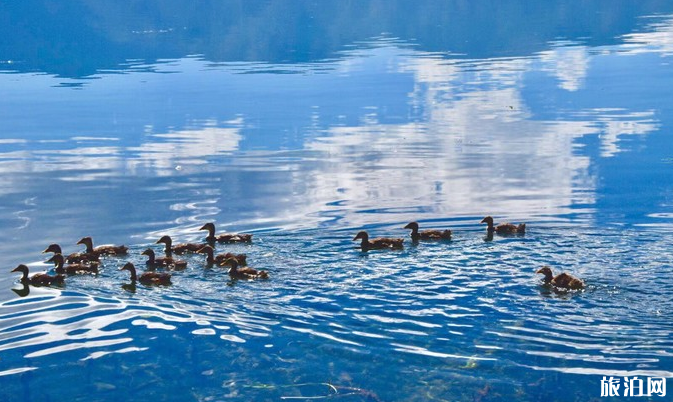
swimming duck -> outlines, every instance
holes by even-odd
[[[55,272],[58,274],[66,274],[70,275],[81,274],[98,274],[99,262],[90,262],[89,264],[81,263],[70,264],[64,266],[65,258],[60,254],[55,254],[46,262],[53,262],[55,266]]]
[[[229,252],[224,254],[214,255],[214,250],[212,246],[207,245],[196,252],[208,255],[207,256],[206,263],[209,266],[216,265],[221,266],[226,265],[225,261],[231,258],[235,259],[239,266],[247,266],[247,256],[244,254],[234,254]]]
[[[370,240],[367,231],[360,231],[353,239],[353,241],[361,239],[361,249],[364,251],[371,249],[403,249],[403,239],[399,238],[377,238]]]
[[[253,234],[232,234],[228,233],[217,235],[215,235],[215,227],[214,223],[210,222],[203,225],[199,230],[207,230],[209,233],[205,240],[209,243],[219,242],[220,243],[251,243]]]
[[[505,223],[494,226],[493,219],[491,216],[487,216],[479,223],[488,223],[487,231],[490,233],[494,232],[501,235],[516,234],[525,234],[526,223],[522,223],[518,225],[516,225],[509,223]]]
[[[412,231],[410,235],[413,241],[424,240],[451,240],[452,234],[451,230],[424,230],[419,232],[419,224],[416,222],[411,222],[405,226],[404,229],[411,229]]]
[[[239,268],[236,258],[229,258],[223,262],[223,265],[230,265],[229,275],[233,278],[238,279],[268,279],[269,277],[268,272],[261,270],[257,270],[250,267],[243,267]]]
[[[93,242],[91,237],[84,237],[75,244],[82,244],[86,246],[86,253],[93,253],[99,255],[123,255],[127,254],[128,248],[125,246],[118,246],[106,245],[93,248]]]
[[[37,273],[29,277],[29,269],[25,264],[20,264],[14,269],[10,272],[20,272],[23,274],[21,280],[22,283],[37,286],[48,286],[54,284],[59,285],[64,283],[65,277],[64,275],[56,275],[52,276],[45,273]]]
[[[172,251],[178,254],[182,254],[188,252],[196,252],[208,244],[187,243],[183,243],[173,246],[171,237],[166,235],[161,237],[155,244],[165,244],[165,251],[166,257],[172,257]]]
[[[535,273],[545,275],[544,281],[546,285],[551,285],[557,288],[564,289],[569,289],[574,290],[583,289],[585,285],[583,281],[571,275],[566,273],[562,273],[558,275],[554,276],[550,267],[548,266],[543,266]]]
[[[187,261],[181,260],[177,260],[171,257],[162,257],[156,258],[155,252],[151,249],[148,248],[140,254],[148,256],[148,261],[146,261],[146,265],[150,268],[154,268],[163,267],[171,269],[185,269],[187,266]]]
[[[65,257],[65,262],[70,263],[82,263],[95,262],[99,261],[99,255],[95,253],[88,253],[73,253]],[[56,254],[62,254],[62,250],[59,244],[51,244],[41,253],[46,253],[50,252]]]
[[[132,282],[138,281],[143,284],[148,285],[171,285],[171,274],[167,273],[149,272],[142,273],[138,278],[135,266],[129,262],[124,265],[120,270],[126,270],[130,272],[131,276],[130,278]]]

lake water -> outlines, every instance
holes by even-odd
[[[673,377],[673,94],[673,3],[666,1],[465,2],[461,1],[154,1],[123,3],[80,0],[66,4],[36,0],[0,5],[0,297],[0,401],[260,401],[334,399],[349,401],[600,401],[603,377]],[[187,255],[188,269],[174,273],[172,287],[129,287],[128,273],[117,269],[128,260],[143,268],[142,251],[166,233],[178,241],[202,241],[201,224],[213,220],[219,231],[254,233],[252,245],[219,245],[218,251],[246,252],[250,266],[270,271],[270,281],[230,281],[224,269],[205,269],[201,255]],[[127,244],[129,257],[105,259],[100,275],[69,277],[64,287],[23,288],[12,268],[23,262],[36,272],[50,268],[42,251],[49,243],[60,243],[66,253],[82,250],[75,242],[88,235],[97,243]],[[359,251],[352,239],[361,229],[373,236],[409,237],[405,224],[416,219],[423,228],[453,229],[453,241],[413,244],[407,240],[403,251]],[[541,286],[536,270],[545,264],[585,279],[588,289],[578,293],[555,293]],[[526,236],[488,239],[480,221],[485,215],[529,225]]]

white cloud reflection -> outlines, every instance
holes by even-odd
[[[395,211],[395,221],[442,216],[478,216],[488,213],[514,219],[535,216],[560,217],[595,203],[595,179],[590,173],[591,158],[581,152],[581,137],[596,136],[600,139],[600,157],[613,157],[623,150],[624,136],[643,136],[658,129],[657,110],[634,110],[598,105],[544,113],[525,93],[530,73],[554,77],[563,93],[586,91],[595,59],[637,54],[640,49],[670,54],[673,42],[673,21],[669,20],[654,26],[654,31],[625,36],[627,44],[604,52],[583,46],[558,44],[534,57],[484,60],[454,60],[389,44],[379,49],[361,49],[338,61],[320,74],[240,74],[242,65],[214,67],[191,59],[184,62],[190,66],[182,69],[179,60],[171,65],[180,74],[154,74],[152,88],[162,88],[160,80],[192,82],[205,82],[211,86],[202,90],[215,100],[223,98],[236,84],[239,95],[252,85],[274,81],[275,99],[252,98],[260,111],[241,112],[233,102],[222,115],[239,116],[229,122],[209,117],[188,118],[184,126],[146,124],[139,146],[131,146],[108,135],[94,136],[95,126],[72,135],[69,149],[31,151],[22,139],[0,142],[3,147],[16,147],[0,154],[2,193],[30,183],[18,184],[11,175],[18,172],[64,171],[63,180],[95,180],[106,176],[131,175],[178,176],[180,167],[188,166],[192,171],[206,170],[209,159],[239,151],[254,113],[264,116],[271,109],[286,132],[298,131],[297,157],[275,157],[279,150],[269,146],[267,160],[251,151],[242,151],[235,163],[238,171],[284,172],[290,183],[251,179],[242,186],[255,187],[256,194],[273,194],[275,202],[266,202],[254,215],[258,223],[271,226],[276,221],[302,220],[309,216],[320,221],[341,214],[343,224],[356,226],[380,221],[382,212]],[[344,86],[352,86],[350,94],[360,93],[358,89],[371,75],[392,75],[383,85],[398,85],[409,90],[390,102],[415,117],[390,120],[386,107],[366,102],[379,102],[375,95],[351,100],[353,105],[336,102]],[[179,217],[175,222],[190,222],[221,210],[223,192],[215,191],[188,203],[169,200],[169,210],[192,215]],[[301,87],[300,95],[316,100],[305,112],[308,123],[304,124],[294,106],[295,87]],[[336,122],[330,117],[351,114],[338,108],[344,105],[357,108],[358,118],[348,123]],[[119,74],[115,79],[148,80],[146,72],[142,78]],[[265,135],[276,136],[275,127],[261,127]],[[134,104],[118,98],[114,105]],[[288,105],[271,104],[285,98]],[[368,92],[389,89],[367,87]],[[94,87],[104,80],[88,84]],[[158,110],[165,104],[157,101]]]

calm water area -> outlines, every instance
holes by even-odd
[[[528,401],[673,400],[673,1],[481,1],[407,0],[76,1],[24,0],[0,5],[0,402],[104,401],[447,401]],[[188,268],[173,272],[172,286],[131,286],[128,273],[117,269],[129,260],[145,271],[145,250],[166,234],[178,242],[203,242],[205,233],[198,230],[205,222],[215,222],[218,231],[253,233],[253,244],[217,245],[217,252],[247,253],[249,266],[270,271],[270,280],[232,281],[224,268],[207,268],[202,254],[187,254]],[[41,250],[58,242],[67,254],[84,249],[75,242],[90,235],[96,244],[126,244],[128,256],[104,258],[99,275],[69,276],[61,287],[23,286],[13,268],[26,263],[34,273],[53,268]],[[668,396],[602,398],[602,378],[668,378]],[[544,286],[535,271],[544,264],[584,279],[586,290],[558,293]],[[362,229],[372,236],[405,237],[404,249],[361,251],[352,239]],[[488,238],[481,219],[488,214],[498,222],[527,222],[525,236]],[[413,220],[423,228],[452,229],[452,241],[412,243],[404,226]]]

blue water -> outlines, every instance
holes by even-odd
[[[449,2],[445,1],[154,1],[123,3],[80,0],[66,4],[35,0],[0,5],[0,274],[0,401],[260,401],[334,399],[349,401],[600,401],[602,376],[673,377],[673,277],[671,271],[673,212],[673,4],[666,1]],[[186,255],[190,267],[174,274],[172,287],[131,287],[127,272],[116,270],[127,260],[143,267],[141,252],[166,233],[178,241],[201,241],[200,225],[214,220],[219,231],[254,233],[252,245],[218,245],[218,252],[246,252],[251,266],[270,271],[270,281],[231,281],[223,269],[205,269],[201,255]],[[36,272],[48,269],[42,249],[56,241],[67,253],[82,250],[75,242],[88,234],[96,244],[127,244],[129,257],[105,259],[99,276],[68,277],[64,288],[24,288],[10,270],[22,262]],[[414,219],[424,228],[453,229],[452,242],[405,243],[405,250],[361,252],[351,238],[362,229],[374,236],[409,237],[403,226]],[[545,264],[581,277],[589,286],[580,293],[557,293],[543,287],[535,270]],[[529,225],[526,236],[488,239],[480,221],[485,215]]]

